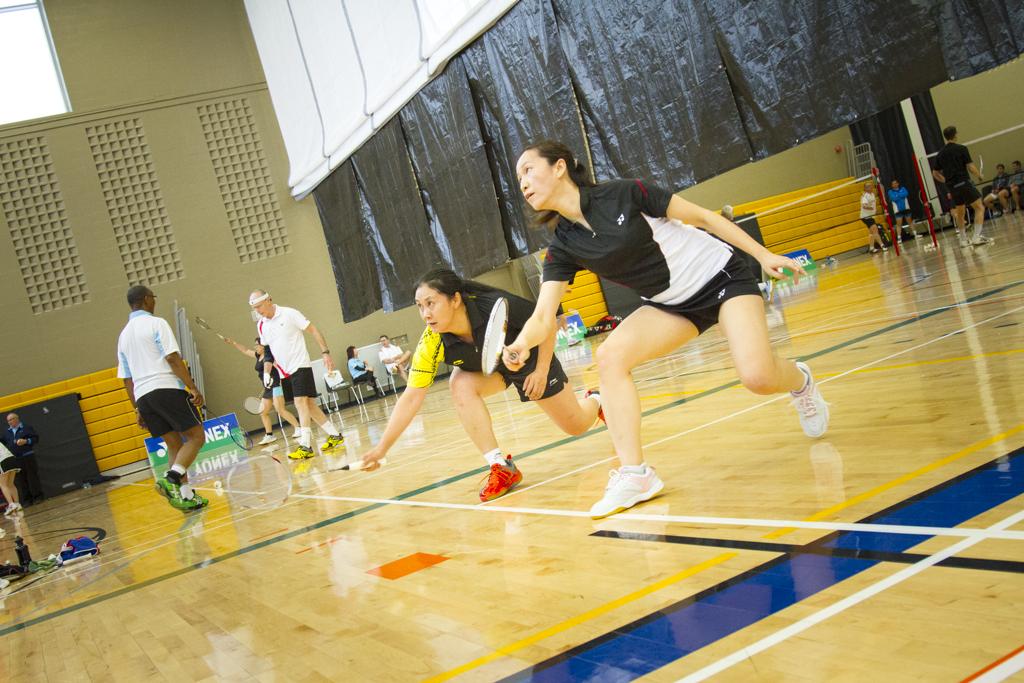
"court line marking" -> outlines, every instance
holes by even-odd
[[[982,541],[983,536],[965,539],[844,599],[769,636],[689,675],[679,679],[675,683],[697,683],[728,669],[738,663],[745,661],[777,644],[854,606],[920,573],[926,569]],[[1020,511],[983,530],[987,533],[997,532],[1024,520],[1024,511]]]
[[[446,672],[425,680],[421,683],[438,683],[448,680],[468,671],[510,654],[590,620],[706,570],[725,561],[739,556],[739,553],[724,553],[714,558],[694,566],[651,585],[541,631]]]
[[[176,570],[111,592],[20,624],[10,624],[0,625],[0,637],[11,630],[17,630],[108,600],[144,587],[194,571],[216,563],[290,539],[376,509],[380,505],[372,505],[362,509],[343,514],[302,527],[279,537],[243,547],[220,556],[213,557],[203,562]],[[955,303],[937,308],[909,319],[832,346],[804,357],[805,359],[816,358],[913,323],[932,317],[941,313],[954,310],[1024,284],[1024,280],[1020,280],[989,290]],[[403,494],[403,496],[410,497],[466,478],[485,471],[487,468],[477,468]],[[589,430],[582,437],[568,437],[528,451],[520,457],[549,451],[576,440],[605,431],[605,427]],[[687,402],[691,402],[703,396],[697,396],[691,399],[682,399],[650,410],[644,415],[651,415]],[[248,517],[236,519],[232,516],[223,524],[208,530],[223,527],[270,512],[264,511]],[[737,381],[704,391],[702,395],[709,395],[737,385]],[[355,476],[344,478],[341,485],[333,488],[344,488],[356,483]],[[406,463],[403,467],[418,463],[435,456],[431,455]],[[170,540],[142,552],[143,554],[151,550],[175,542]],[[508,496],[534,487],[528,487],[510,492]],[[117,554],[128,554],[134,550],[125,548]],[[53,580],[67,578],[62,574],[55,574]],[[719,362],[715,360],[707,362],[703,367]],[[567,473],[547,481],[554,481]],[[39,585],[45,585],[50,581],[43,581]],[[607,462],[616,458],[613,457],[601,462]],[[378,470],[377,475],[382,474],[384,470]],[[449,452],[456,449],[452,448],[442,452]],[[588,469],[584,467],[576,471]],[[981,288],[967,291],[977,291]]]
[[[1024,531],[989,531],[985,529],[955,527],[957,528],[863,523],[789,521],[751,518],[711,517],[679,515],[660,515],[629,513],[619,513],[606,519],[646,521],[714,526],[737,526],[770,527],[790,525],[800,528],[834,531],[855,531],[891,534],[977,538],[989,538],[1005,540],[1024,540]],[[488,506],[451,503],[338,496],[315,494],[297,494],[303,498],[368,504],[380,507],[391,505],[461,510],[587,518],[591,519],[589,512],[576,510]]]
[[[834,514],[914,479],[976,452],[1009,437],[1024,431],[1024,423],[1016,427],[977,443],[962,450],[856,496],[836,505],[805,518],[803,522],[814,522]],[[786,527],[764,536],[765,539],[776,539],[795,531],[796,527]]]
[[[997,683],[1024,669],[1024,645],[1015,650],[960,682],[969,683],[975,681],[979,681],[983,683]]]

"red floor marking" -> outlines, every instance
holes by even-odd
[[[266,535],[250,539],[250,543],[251,542],[265,538],[269,536],[280,533],[284,531],[287,531],[287,527],[267,534]]]
[[[368,571],[366,573],[391,580],[398,579],[418,571],[445,561],[451,558],[423,553],[416,553],[409,556]]]
[[[968,683],[976,679],[1018,654],[1024,651],[1024,645],[1017,649],[965,679],[960,683]]]

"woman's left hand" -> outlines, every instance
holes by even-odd
[[[541,398],[545,391],[549,368],[543,368],[539,367],[527,377],[523,386],[523,390],[527,397],[533,400],[537,400]]]
[[[803,267],[793,259],[769,252],[766,256],[758,259],[762,267],[769,276],[781,279],[789,279],[782,271],[783,268],[789,268],[793,273],[793,278],[794,284],[799,283],[799,276],[807,274]]]

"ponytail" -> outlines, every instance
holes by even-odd
[[[414,291],[425,285],[451,299],[458,293],[463,298],[489,292],[498,291],[494,288],[468,279],[464,279],[449,269],[438,268],[428,272],[415,284]]]
[[[555,165],[559,159],[564,160],[570,181],[577,187],[593,187],[597,186],[587,167],[574,156],[567,146],[559,142],[548,140],[543,140],[528,146],[524,151],[534,151],[551,165]],[[535,227],[545,225],[553,228],[560,215],[554,210],[542,210],[534,213],[531,225]]]

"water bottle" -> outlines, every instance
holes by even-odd
[[[91,488],[91,484],[87,482],[83,484],[82,488],[85,489],[89,489]]]
[[[27,545],[25,545],[23,539],[19,536],[15,538],[16,545],[15,549],[19,564],[24,567],[27,567],[32,560]]]

